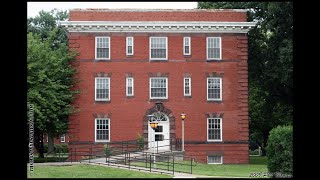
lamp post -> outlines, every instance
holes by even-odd
[[[182,113],[181,115],[182,123],[182,151],[184,151],[184,119],[186,118],[186,114]]]
[[[152,146],[153,148],[154,166],[154,168],[156,168],[156,164],[154,163],[156,163],[155,152],[155,129],[156,129],[158,125],[158,121],[153,120],[151,119],[155,116],[153,115],[148,115],[150,124],[150,126],[153,130],[154,133],[153,134],[151,137],[152,137],[151,140],[154,139]]]

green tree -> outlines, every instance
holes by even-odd
[[[278,125],[291,124],[293,115],[293,65],[292,56],[293,48],[292,44],[293,22],[293,2],[198,2],[198,8],[203,9],[248,9],[248,21],[257,21],[257,26],[248,32],[249,46],[248,62],[249,78],[249,111],[250,139],[258,142],[262,148],[264,154],[267,140],[270,130]]]
[[[71,105],[74,95],[79,92],[73,88],[76,82],[73,78],[76,71],[71,64],[77,55],[75,51],[68,52],[67,36],[62,32],[64,32],[63,28],[59,27],[55,23],[51,23],[61,16],[52,17],[55,11],[47,12],[42,11],[38,17],[28,19],[27,52],[27,67],[28,71],[27,78],[27,99],[34,107],[35,147],[39,153],[39,157],[43,157],[43,134],[46,133],[49,135],[49,144],[48,151],[53,150],[53,137],[66,132],[68,127],[68,117],[71,113],[75,112],[75,108]]]

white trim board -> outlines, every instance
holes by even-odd
[[[148,21],[61,21],[59,26],[64,26],[70,32],[150,32],[179,33],[183,32],[188,33],[247,33],[250,29],[256,25],[256,22],[219,22],[197,21],[156,21],[152,22]]]

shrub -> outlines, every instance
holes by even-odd
[[[140,150],[144,149],[144,138],[139,132],[137,140],[138,149]]]
[[[55,144],[55,152],[58,153],[68,153],[68,145],[66,144]]]
[[[111,156],[112,155],[111,148],[110,149],[109,144],[105,144],[104,147],[106,156]]]
[[[268,164],[267,166],[269,171],[273,176],[274,177],[292,176],[293,170],[293,133],[292,126],[279,126],[275,128],[273,128],[270,132],[270,134],[267,143],[267,152]]]

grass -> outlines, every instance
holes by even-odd
[[[72,165],[68,166],[34,166],[33,176],[31,177],[30,177],[29,168],[28,169],[28,178],[167,178],[171,178],[172,176],[161,174],[157,174],[140,172],[122,169],[118,169],[106,167],[91,165]]]
[[[168,178],[173,177],[168,175],[155,174],[135,171],[98,166],[88,165],[74,165],[70,166],[34,166],[34,172],[32,178],[139,178]],[[193,174],[202,175],[214,176],[231,177],[244,177],[249,178],[251,173],[262,173],[258,178],[263,178],[263,173],[267,173],[267,157],[251,156],[250,159],[250,164],[232,164],[234,165],[224,164],[218,165],[197,163],[196,166],[193,166]],[[178,165],[178,163],[175,167],[175,171],[190,172],[190,166]],[[157,168],[163,169],[167,169],[166,163],[161,163],[157,162]],[[132,162],[131,165],[137,165],[145,167],[145,163]],[[174,161],[181,163],[186,164],[190,163],[190,161]],[[171,166],[168,170],[172,170]],[[29,173],[28,169],[28,176],[30,179]]]
[[[268,172],[267,167],[267,161],[266,157],[250,157],[250,164],[243,164],[239,165],[235,164],[230,165],[226,164],[206,164],[198,163],[192,168],[193,172],[191,173],[201,175],[215,176],[234,177],[250,177],[250,174],[255,173],[261,173],[261,177],[263,177],[263,173],[267,173]],[[175,164],[175,171],[190,172],[190,166],[182,165],[177,164],[176,166]],[[162,169],[167,169],[167,163],[161,162],[163,163],[157,163],[157,168]],[[190,164],[190,161],[176,161],[174,162],[185,164]],[[145,163],[131,163],[136,165],[145,167]],[[168,167],[170,168],[168,169],[172,171],[172,167]],[[149,164],[146,165],[149,167]]]

